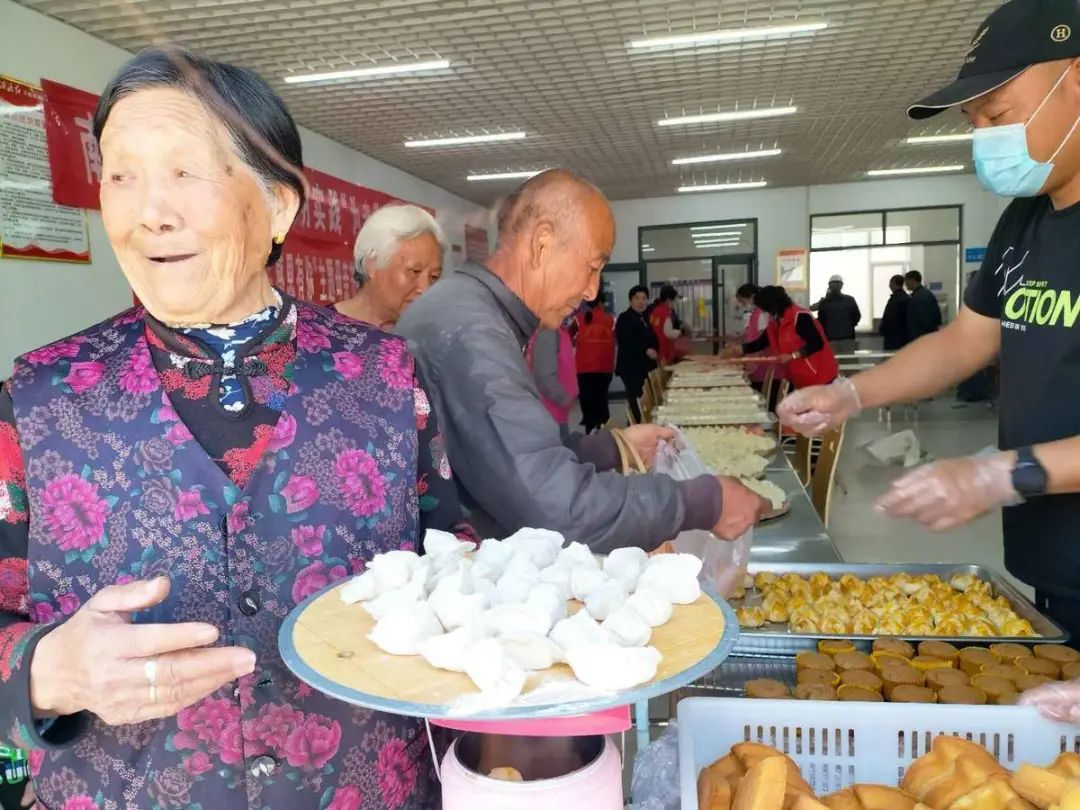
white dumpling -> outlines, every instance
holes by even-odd
[[[652,634],[650,626],[636,611],[624,604],[624,605],[613,612],[601,625],[603,629],[609,632],[616,643],[626,647],[643,647],[648,644]]]
[[[564,537],[559,533],[543,529],[523,528],[504,540],[505,544],[512,547],[516,550],[521,550],[529,555],[538,568],[546,568],[554,562],[565,541]]]
[[[640,576],[648,560],[648,555],[642,549],[634,547],[614,549],[604,560],[603,569],[607,575],[619,581],[627,593],[632,593],[636,587]]]
[[[571,593],[574,599],[584,601],[590,592],[609,578],[598,568],[577,568],[572,571],[570,579]]]
[[[649,587],[639,586],[637,590],[627,599],[626,606],[631,608],[653,628],[664,625],[670,620],[673,610],[671,601],[661,592]]]
[[[369,601],[379,596],[379,587],[377,579],[373,571],[364,571],[363,573],[350,579],[340,590],[340,598],[346,604],[352,604],[363,601]]]
[[[415,655],[419,653],[420,644],[426,639],[443,634],[443,629],[431,607],[424,602],[412,606],[391,610],[380,619],[367,637],[385,652],[395,655]]]
[[[607,691],[619,691],[626,690],[651,681],[655,676],[662,656],[654,647],[627,647],[611,644],[607,645],[581,646],[566,651],[567,660],[577,679],[590,688]]]
[[[555,587],[564,601],[572,598],[571,585],[570,587],[571,569],[559,567],[557,562],[556,565],[551,566],[541,571],[539,581],[545,584],[549,584]]]
[[[550,637],[559,647],[565,650],[580,646],[612,644],[610,635],[590,616],[586,610],[582,609],[569,618],[560,621],[551,629]]]
[[[624,604],[627,597],[622,585],[616,580],[610,578],[605,580],[589,592],[585,600],[585,606],[591,616],[598,621],[604,621],[616,610]]]
[[[491,578],[496,579],[503,574],[514,555],[514,549],[498,540],[486,539],[482,543],[474,555],[474,559],[477,564],[483,563],[494,574]]]
[[[524,633],[536,633],[546,636],[552,627],[550,617],[533,607],[525,604],[515,604],[513,605],[500,605],[490,608],[482,614],[479,621],[482,629],[491,636],[513,635]]]
[[[591,550],[588,546],[579,542],[573,542],[560,551],[554,563],[554,567],[571,570],[575,568],[599,568],[600,564]]]
[[[532,590],[539,582],[537,577],[528,577],[516,574],[509,571],[498,580],[493,597],[493,604],[511,605],[524,603]]]
[[[639,586],[658,591],[674,604],[691,604],[700,597],[701,591],[697,576],[702,566],[701,560],[691,555],[677,554],[679,555],[660,555],[671,560],[658,565],[651,561],[639,579]]]
[[[479,593],[472,593],[468,594],[449,588],[438,588],[431,596],[428,603],[434,611],[440,622],[446,630],[454,630],[478,620],[488,606],[487,597]]]
[[[456,555],[460,556],[472,551],[476,548],[475,543],[460,540],[456,535],[439,530],[429,529],[424,533],[423,546],[425,556],[436,557],[447,555]]]
[[[520,633],[501,636],[497,639],[499,643],[514,662],[523,669],[529,671],[545,670],[566,659],[563,652],[556,643],[547,637],[536,633]]]
[[[474,592],[482,594],[486,597],[489,605],[495,604],[496,592],[496,583],[488,579],[474,578],[473,583]]]
[[[499,643],[493,639],[484,639],[471,645],[466,652],[465,672],[480,690],[497,702],[509,703],[519,695],[524,687],[527,677],[526,672],[516,664]]]
[[[541,571],[541,567],[537,565],[531,556],[526,551],[515,551],[504,571],[503,576],[508,575],[513,575],[523,578],[538,579]]]
[[[471,559],[473,564],[471,570],[472,574],[475,579],[485,579],[495,583],[503,572],[497,570],[488,563],[478,559],[474,554]]]
[[[423,584],[411,581],[401,587],[381,592],[379,596],[372,600],[362,603],[364,610],[376,620],[383,618],[387,613],[400,609],[408,609],[419,604],[423,601],[425,590]]]
[[[456,672],[464,672],[468,647],[485,637],[476,624],[460,627],[450,632],[430,637],[421,642],[418,647],[419,654],[432,666],[439,669]]]
[[[567,608],[566,599],[562,597],[557,587],[546,583],[541,583],[534,586],[530,592],[526,601],[527,605],[532,607],[550,617],[552,626],[567,616]]]
[[[384,593],[389,590],[403,586],[411,579],[414,573],[420,566],[420,557],[412,551],[393,550],[375,556],[367,565],[367,569],[373,571],[379,584],[380,591]]]
[[[693,554],[682,553],[662,554],[650,557],[645,568],[673,568],[682,572],[696,577],[700,574],[703,564],[702,559]]]

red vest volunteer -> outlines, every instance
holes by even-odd
[[[615,366],[615,350],[614,317],[600,305],[585,312],[579,312],[576,317],[577,324],[576,353],[576,369],[578,374],[612,374]]]

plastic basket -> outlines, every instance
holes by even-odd
[[[732,745],[746,741],[765,743],[789,755],[818,795],[824,795],[860,782],[897,786],[907,766],[928,751],[934,738],[940,735],[960,736],[984,746],[1007,768],[1013,769],[1026,762],[1046,766],[1065,750],[1080,753],[1080,727],[1049,722],[1029,707],[987,707],[905,704],[837,703],[787,700],[757,700],[741,698],[687,698],[678,704],[680,771],[683,810],[697,810],[697,777],[701,770],[729,752]]]

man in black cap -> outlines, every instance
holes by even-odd
[[[918,120],[957,106],[974,126],[974,163],[981,181],[995,193],[1016,198],[1004,213],[990,241],[985,262],[966,293],[957,320],[908,346],[888,362],[852,379],[794,393],[778,407],[783,420],[808,433],[819,432],[868,408],[929,397],[971,376],[1001,354],[1000,453],[937,462],[900,479],[878,505],[885,514],[910,517],[935,530],[948,530],[1002,505],[1006,568],[1036,589],[1039,607],[1080,637],[1080,131],[1080,0],[1010,0],[989,17],[974,35],[957,81],[910,108],[909,115]]]

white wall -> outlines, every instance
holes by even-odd
[[[985,190],[972,174],[937,178],[913,178],[832,185],[705,194],[684,194],[675,196],[614,202],[617,238],[612,262],[636,262],[638,258],[638,228],[643,226],[745,218],[758,218],[758,255],[762,279],[771,279],[775,272],[776,252],[782,249],[809,247],[809,216],[813,214],[939,205],[963,205],[963,246],[985,246],[996,222],[1008,202]]]
[[[8,374],[13,357],[25,351],[95,323],[131,305],[132,297],[107,244],[98,211],[88,212],[92,265],[78,265],[0,259],[0,380]],[[0,29],[3,33],[3,45],[0,49],[0,73],[31,83],[47,78],[97,93],[115,71],[131,54],[8,0],[0,0]],[[487,227],[487,211],[446,191],[310,131],[302,128],[305,164],[330,174],[434,209],[452,244],[464,247],[464,224]],[[458,254],[448,253],[447,267],[456,263]]]

